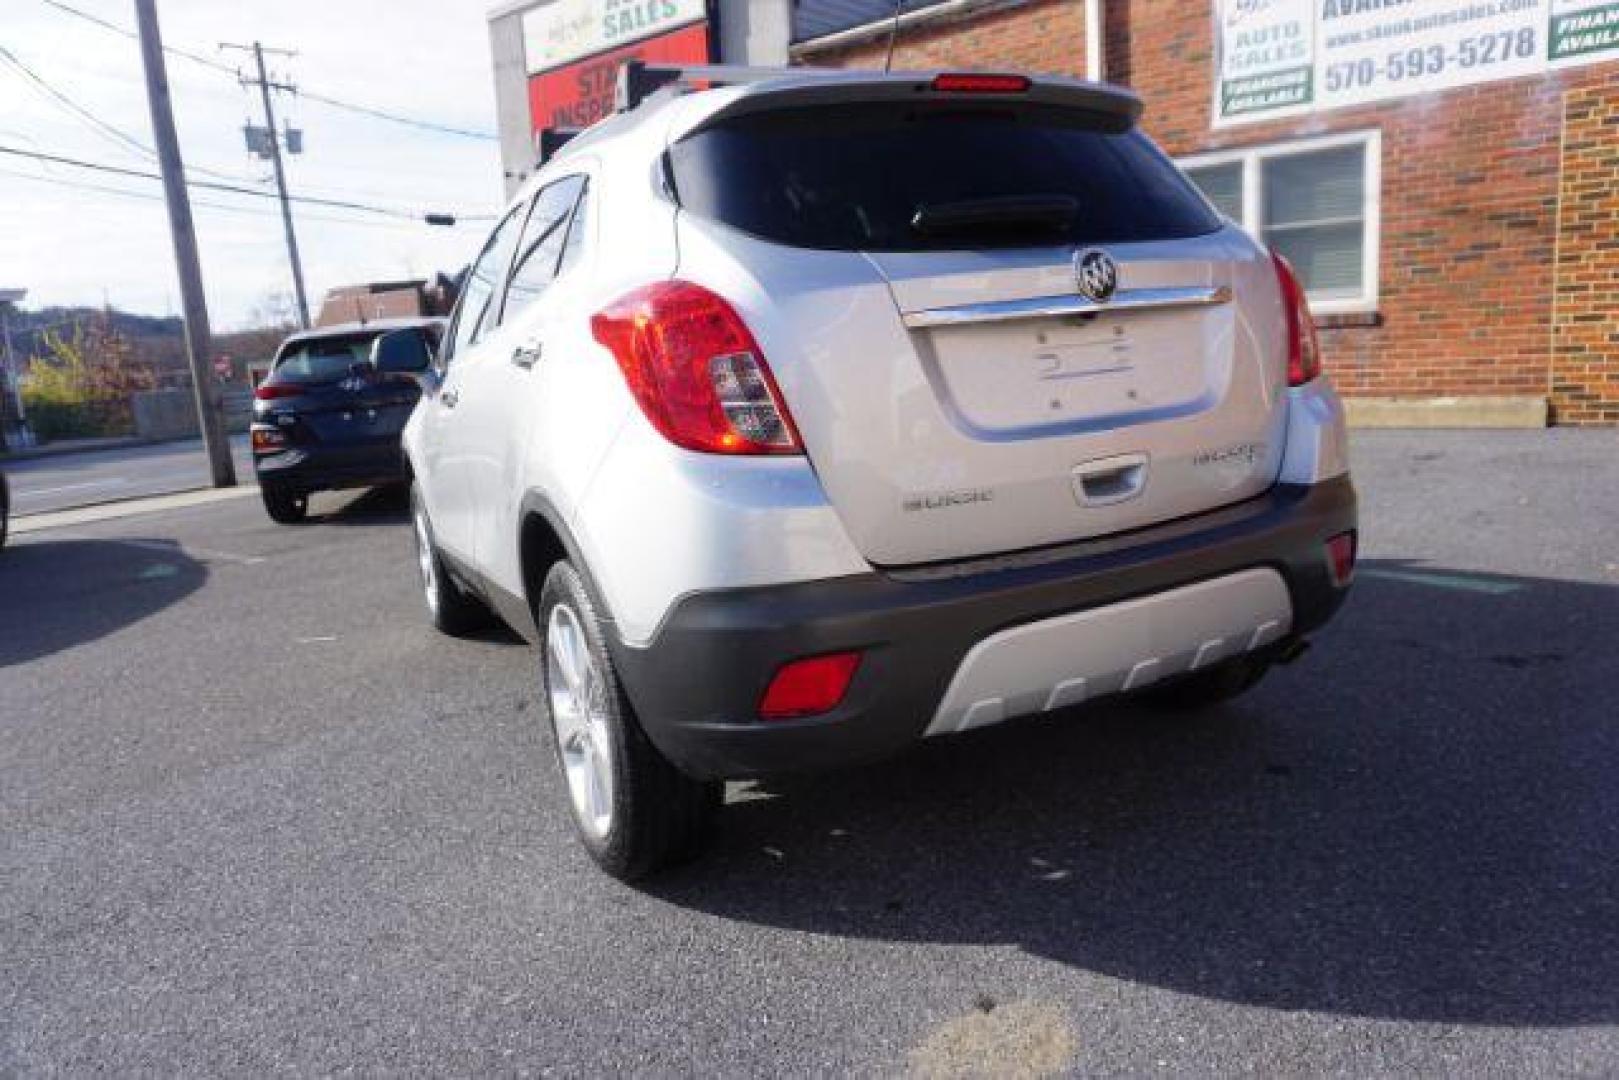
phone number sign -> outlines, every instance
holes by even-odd
[[[1216,0],[1217,55],[1214,119],[1217,126],[1352,106],[1501,79],[1542,73],[1551,68],[1619,58],[1619,0]]]

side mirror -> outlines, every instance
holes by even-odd
[[[427,371],[432,362],[432,352],[426,335],[419,329],[407,328],[387,332],[377,337],[372,344],[370,355],[371,364],[378,373],[388,374],[418,375]]]

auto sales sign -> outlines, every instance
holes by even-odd
[[[552,0],[523,14],[522,22],[527,70],[530,75],[550,70],[578,59],[625,46],[705,19],[705,0]]]
[[[1352,106],[1502,79],[1542,73],[1552,68],[1619,58],[1619,0],[1216,0],[1216,64],[1214,121],[1217,126]]]
[[[552,0],[525,12],[522,21],[532,131],[584,128],[613,112],[617,70],[627,60],[669,64],[704,64],[710,60],[709,33],[704,0]]]

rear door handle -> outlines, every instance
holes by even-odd
[[[516,347],[513,351],[510,358],[513,364],[524,369],[530,369],[541,359],[543,351],[543,342],[536,340]]]
[[[459,395],[457,390],[453,388],[446,388],[440,391],[439,399],[444,408],[454,408],[459,400]]]

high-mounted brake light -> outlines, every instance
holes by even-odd
[[[1288,382],[1291,387],[1304,385],[1321,374],[1321,358],[1318,337],[1305,292],[1295,272],[1285,258],[1277,253],[1271,252],[1281,290],[1288,335]]]
[[[303,393],[303,387],[297,384],[279,383],[262,383],[254,390],[254,397],[259,400],[272,400],[289,397],[298,396]]]
[[[759,708],[760,716],[765,719],[784,719],[822,714],[830,711],[841,703],[860,664],[861,655],[857,650],[823,655],[792,661],[778,669],[763,696]]]
[[[938,75],[932,80],[931,89],[936,92],[957,93],[1023,93],[1028,91],[1032,84],[1028,77],[1020,75],[977,73],[944,73]]]
[[[591,318],[593,336],[614,355],[636,400],[649,421],[674,444],[700,452],[745,455],[802,453],[802,445],[764,356],[744,322],[728,302],[704,287],[681,281],[665,281],[634,291]]]

